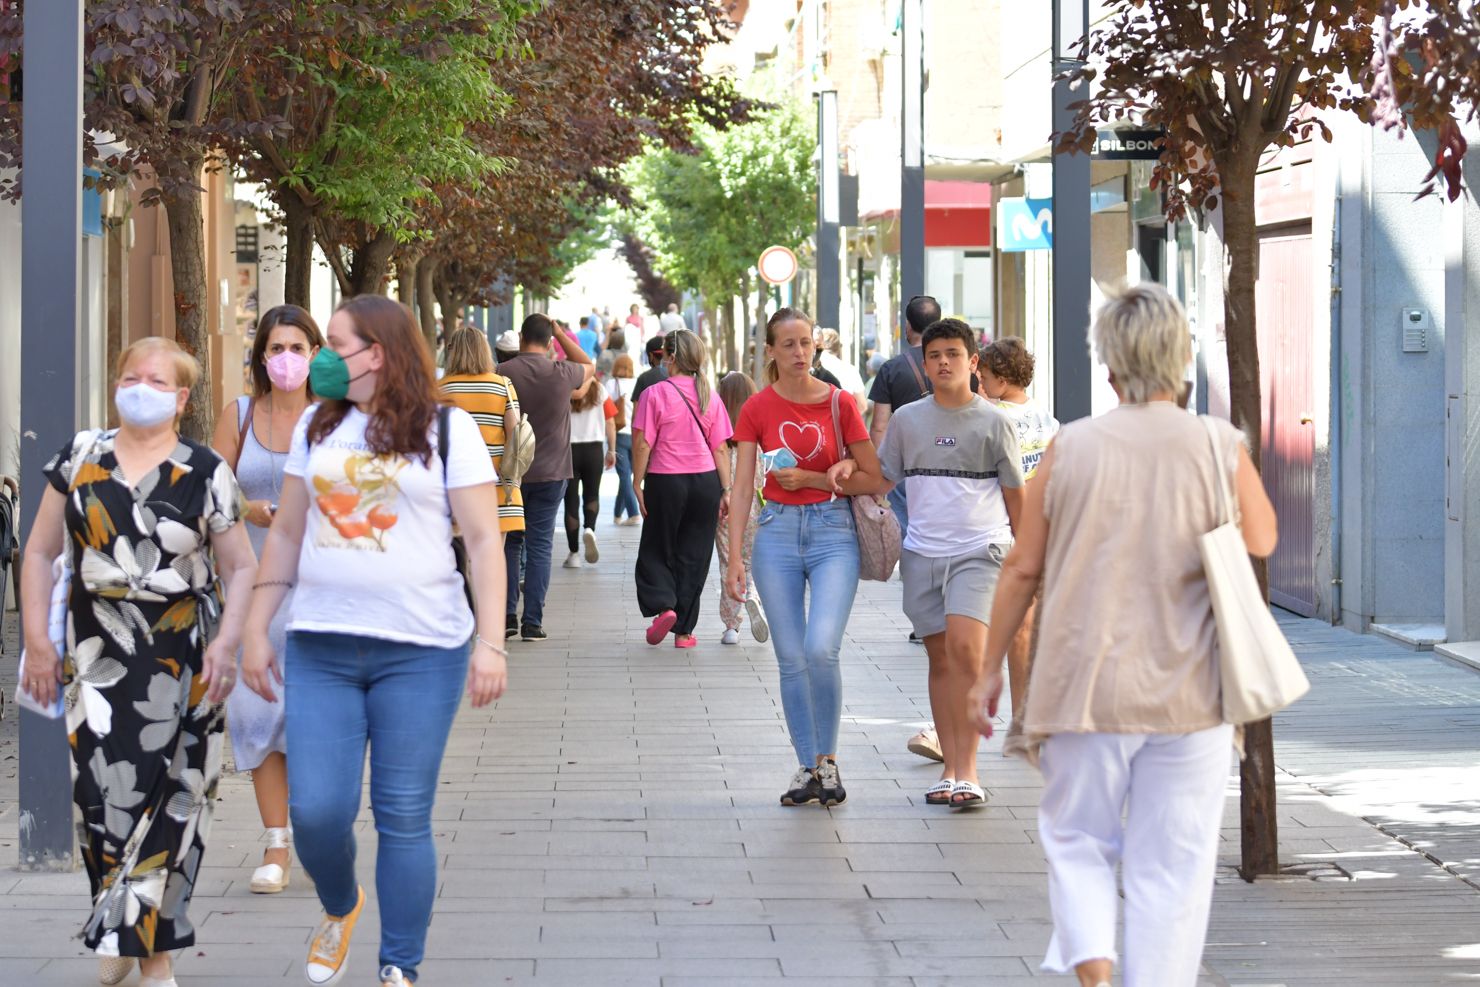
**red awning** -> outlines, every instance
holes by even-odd
[[[990,183],[938,180],[925,180],[925,247],[986,247],[992,245],[991,201],[992,191]],[[897,219],[900,211],[896,208],[868,213],[863,218],[867,220]]]

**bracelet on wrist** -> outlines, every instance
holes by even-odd
[[[508,657],[507,651],[500,646],[496,645],[480,635],[475,633],[474,638],[475,642],[484,646],[488,649],[504,658]]]
[[[272,586],[282,586],[292,590],[295,584],[291,581],[287,580],[266,580],[255,583],[252,590],[256,590]]]

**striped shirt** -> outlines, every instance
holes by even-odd
[[[518,394],[512,382],[499,374],[489,373],[481,375],[452,375],[443,377],[440,382],[442,391],[455,406],[469,412],[478,427],[497,471],[504,451],[505,435],[505,414],[511,412],[516,421],[520,413]],[[524,512],[521,493],[517,485],[501,482],[498,487],[500,531],[521,531],[525,529]]]

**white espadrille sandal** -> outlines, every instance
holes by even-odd
[[[250,884],[251,892],[257,894],[273,894],[281,892],[289,886],[291,865],[291,852],[287,866],[271,863],[262,865],[253,872]],[[271,827],[266,830],[268,841],[268,849],[291,849],[291,829],[284,827]]]

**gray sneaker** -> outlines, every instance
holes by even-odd
[[[816,770],[817,781],[821,789],[820,803],[825,807],[831,807],[841,805],[846,802],[846,792],[841,781],[839,769],[834,759],[828,758],[823,761]]]
[[[780,800],[782,805],[791,806],[814,804],[820,801],[821,791],[816,772],[801,766],[792,779],[788,790],[782,795]]]

